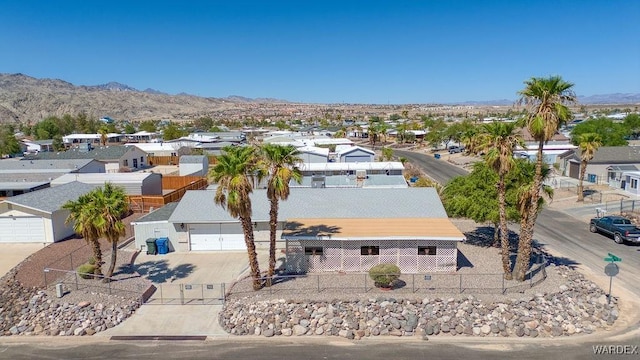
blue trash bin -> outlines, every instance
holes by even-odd
[[[168,243],[168,238],[164,237],[165,238],[160,238],[156,239],[156,243],[157,251],[158,254],[166,254],[169,252]]]
[[[437,153],[435,155],[434,153],[434,157],[437,159],[440,159],[441,157],[441,155]]]

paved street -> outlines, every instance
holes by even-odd
[[[504,359],[509,360],[546,359],[557,359],[561,353],[562,360],[590,359],[639,358],[637,352],[640,341],[589,343],[582,344],[556,343],[551,340],[542,343],[525,341],[518,343],[492,344],[485,342],[461,344],[452,337],[443,341],[404,341],[395,338],[388,341],[365,340],[358,342],[326,338],[310,340],[300,339],[285,340],[252,338],[230,341],[226,340],[175,342],[157,340],[146,342],[139,341],[91,343],[83,342],[62,342],[55,346],[46,346],[35,343],[26,343],[19,346],[7,346],[0,343],[0,358],[20,360],[26,359],[130,359],[142,360],[173,359],[271,359],[275,360],[288,359],[366,359],[370,360],[465,359]],[[622,354],[594,355],[593,346],[613,346],[613,350]]]

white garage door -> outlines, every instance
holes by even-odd
[[[13,217],[0,217],[0,243],[27,242],[45,242],[44,218],[40,217],[22,217],[17,216]]]
[[[202,224],[190,225],[190,247],[192,251],[236,250],[246,250],[246,246],[244,240],[244,235],[239,224]]]

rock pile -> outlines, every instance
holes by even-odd
[[[110,296],[110,303],[115,303],[119,305],[105,305],[101,303],[92,304],[86,301],[74,304],[70,303],[59,303],[50,299],[44,291],[33,288],[23,288],[20,283],[9,277],[0,287],[0,336],[21,335],[40,335],[73,336],[92,335],[96,333],[118,325],[127,318],[140,306],[136,301],[122,297],[114,300],[114,296]]]
[[[233,335],[292,336],[313,335],[338,336],[350,339],[359,339],[363,337],[388,335],[397,336],[420,336],[424,337],[436,335],[555,337],[587,333],[612,325],[618,316],[617,306],[614,300],[609,306],[605,292],[579,274],[564,267],[558,269],[567,280],[567,284],[559,287],[558,292],[547,294],[538,294],[486,304],[473,296],[460,299],[450,298],[398,299],[382,297],[352,302],[339,301],[323,302],[298,302],[287,300],[256,301],[249,298],[228,301],[220,315],[219,322],[226,331]]]

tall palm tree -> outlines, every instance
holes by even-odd
[[[254,290],[259,290],[262,286],[261,276],[256,251],[252,221],[252,209],[250,195],[253,190],[252,180],[256,167],[257,158],[255,148],[251,146],[227,146],[222,149],[223,153],[217,157],[217,162],[211,171],[211,177],[218,185],[214,199],[216,203],[226,209],[232,217],[239,219],[244,233]]]
[[[110,265],[105,278],[106,281],[111,278],[114,272],[117,258],[117,247],[120,237],[124,236],[126,231],[124,223],[122,221],[122,217],[128,213],[129,207],[126,194],[124,189],[113,185],[107,182],[103,187],[96,189],[91,193],[95,203],[96,216],[95,216],[100,235],[107,238],[111,245],[111,254]]]
[[[100,128],[98,132],[99,132],[100,136],[100,142],[102,146],[106,146],[106,143],[108,139],[108,129],[104,126]]]
[[[578,193],[578,197],[577,201],[580,202],[584,201],[584,192],[583,183],[586,172],[586,169],[589,161],[592,160],[596,152],[601,145],[602,147],[602,139],[600,135],[596,133],[585,133],[578,136],[578,145],[581,151],[580,158],[581,156],[581,163],[579,180]]]
[[[480,144],[479,148],[486,153],[484,159],[488,166],[492,168],[498,175],[497,187],[500,239],[503,268],[505,278],[509,280],[512,278],[509,243],[509,234],[507,224],[507,217],[506,206],[507,208],[505,179],[507,175],[515,165],[515,160],[513,154],[516,147],[524,147],[525,145],[519,130],[519,124],[512,122],[508,123],[502,122],[493,122],[482,126],[480,137]]]
[[[553,76],[546,78],[533,77],[525,82],[525,88],[518,93],[522,98],[518,101],[528,107],[528,113],[525,119],[526,127],[532,136],[538,143],[535,176],[529,206],[526,226],[521,230],[520,239],[520,245],[514,272],[517,280],[523,281],[529,268],[531,252],[531,242],[533,238],[533,231],[538,211],[538,202],[542,186],[543,150],[544,144],[551,140],[561,126],[571,118],[571,112],[567,105],[576,102],[576,97],[572,90],[573,84],[565,81],[559,76]]]
[[[275,272],[276,258],[276,237],[278,220],[279,200],[287,200],[290,193],[290,189],[289,184],[292,179],[299,183],[302,181],[302,174],[297,165],[303,161],[299,156],[300,152],[292,145],[288,145],[284,146],[271,144],[264,144],[261,148],[261,160],[269,175],[267,190],[267,194],[270,204],[270,246],[269,255],[268,284],[271,285],[271,280]]]
[[[100,234],[99,225],[96,219],[96,205],[92,193],[88,193],[81,196],[76,200],[69,200],[62,207],[70,212],[65,222],[67,224],[73,222],[73,228],[76,233],[84,238],[87,243],[92,247],[93,257],[95,261],[94,275],[102,276],[101,265],[102,267],[102,253],[99,241]]]

